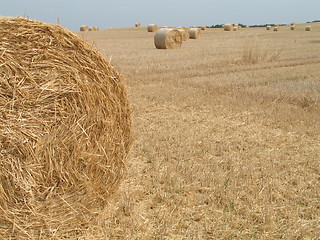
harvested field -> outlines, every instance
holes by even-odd
[[[123,239],[281,239],[320,239],[320,211],[319,207],[320,187],[320,124],[319,119],[320,105],[320,23],[313,23],[311,32],[305,32],[305,25],[296,24],[296,32],[285,27],[276,33],[260,28],[253,28],[240,32],[225,32],[221,29],[207,29],[198,41],[186,41],[181,49],[170,51],[157,51],[153,45],[153,38],[145,30],[121,29],[101,32],[93,37],[85,33],[78,33],[90,41],[94,41],[102,53],[112,58],[112,63],[125,77],[130,97],[134,106],[134,124],[135,140],[128,169],[130,174],[98,224],[86,235],[89,240],[93,236]]]
[[[226,32],[222,29],[206,29],[197,41],[186,41],[181,48],[168,51],[159,51],[154,48],[153,36],[144,27],[106,30],[94,32],[77,32],[80,36],[95,44],[99,50],[123,76],[128,94],[134,109],[133,118],[134,143],[129,161],[127,178],[100,217],[84,235],[83,239],[262,239],[319,239],[320,227],[319,189],[320,181],[320,123],[319,119],[320,105],[320,23],[311,23],[312,31],[306,33],[304,25],[296,24],[296,30],[292,31],[287,27],[276,33],[262,28],[253,28],[238,32]]]

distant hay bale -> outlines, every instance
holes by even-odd
[[[278,31],[278,27],[274,27],[274,31]]]
[[[240,29],[242,28],[239,24],[238,29],[238,30],[242,30]]]
[[[225,24],[223,25],[224,31],[232,31],[233,29],[233,25],[231,24]]]
[[[126,159],[131,143],[131,130],[130,109],[120,74],[116,72],[107,60],[103,57],[89,44],[70,31],[59,25],[48,24],[23,18],[8,18],[0,21],[1,48],[0,69],[0,204],[0,239],[69,239],[73,239],[84,230],[103,208],[112,194],[118,187],[124,176]]]
[[[136,22],[135,27],[141,27],[141,23],[137,23]]]
[[[294,26],[295,26],[295,22],[293,22],[289,25]]]
[[[88,31],[89,27],[87,25],[84,25],[80,26],[80,31]]]
[[[307,31],[311,31],[311,26],[306,26],[305,29]]]
[[[189,38],[192,39],[198,39],[200,37],[200,33],[201,33],[199,28],[190,28],[189,31]]]
[[[238,29],[238,27],[236,25],[234,28],[233,26],[233,31],[237,31]]]
[[[188,40],[190,36],[189,35],[189,30],[186,28],[181,27],[176,29],[181,33],[182,37],[183,42],[184,41]]]
[[[202,26],[201,29],[201,30],[205,31],[203,30],[206,30],[207,27],[206,26]]]
[[[147,28],[148,33],[149,32],[153,32],[157,30],[157,25],[155,24],[149,24]]]
[[[182,44],[182,36],[180,32],[176,29],[166,28],[162,28],[155,34],[154,39],[154,43],[156,48],[159,49],[169,49],[180,48]]]
[[[271,26],[269,24],[266,28],[266,30],[271,30]]]
[[[291,25],[290,28],[290,30],[295,30],[295,25]]]

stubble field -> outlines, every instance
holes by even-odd
[[[77,34],[94,44],[99,50],[123,76],[133,110],[134,143],[128,161],[128,175],[123,183],[95,224],[85,234],[84,239],[276,239],[320,239],[320,33],[320,23],[312,23],[312,32],[306,32],[303,25],[298,25],[296,31],[290,31],[288,27],[281,27],[279,32],[267,31],[263,28],[243,29],[238,32],[225,32],[221,29],[208,29],[202,32],[200,39],[184,41],[181,49],[159,50],[154,47],[153,38],[155,33],[148,33],[145,27],[138,28],[112,29]]]

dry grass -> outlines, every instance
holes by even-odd
[[[95,226],[87,234],[86,239],[280,239],[320,239],[320,211],[319,207],[320,189],[320,143],[319,133],[320,89],[319,79],[320,69],[320,24],[312,24],[313,32],[305,32],[304,27],[297,24],[296,32],[287,28],[275,33],[260,27],[237,33],[225,32],[221,29],[207,29],[199,40],[185,42],[182,49],[171,51],[156,51],[153,47],[153,39],[146,33],[132,29],[118,29],[93,37],[80,33],[90,40],[94,40],[101,51],[110,56],[115,67],[126,76],[126,83],[135,108],[134,113],[135,144],[132,151],[128,177],[118,193]]]
[[[184,42],[183,48],[170,51],[158,51],[154,48],[153,37],[143,28],[115,29],[91,33],[79,33],[98,47],[111,61],[114,67],[124,75],[129,94],[134,106],[133,121],[135,141],[131,154],[127,178],[98,220],[82,239],[272,239],[319,239],[320,227],[319,191],[320,177],[319,99],[320,95],[319,79],[320,71],[320,24],[312,24],[312,32],[306,32],[305,27],[297,24],[295,32],[287,28],[276,33],[262,28],[253,28],[240,32],[225,32],[221,29],[207,29],[199,40]]]
[[[119,73],[91,46],[70,31],[58,25],[53,25],[21,18],[9,18],[0,21],[0,66],[0,228],[0,239],[59,239],[65,236],[81,235],[90,222],[105,205],[109,197],[118,187],[125,173],[125,160],[129,149],[131,137],[130,128],[130,110],[123,85]]]

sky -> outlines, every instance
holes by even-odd
[[[159,26],[200,26],[204,25],[208,26],[227,23],[241,23],[247,25],[274,23],[281,24],[294,22],[301,23],[320,19],[320,0],[270,0],[266,1],[254,0],[198,0],[194,1],[188,0],[159,0],[157,1],[149,0],[42,0],[0,0],[2,2],[0,10],[0,16],[27,16],[28,18],[49,23],[57,23],[58,17],[60,24],[76,32],[81,25],[85,25],[98,27],[102,29],[122,27],[133,27],[138,21],[144,26],[151,24],[156,24]]]

